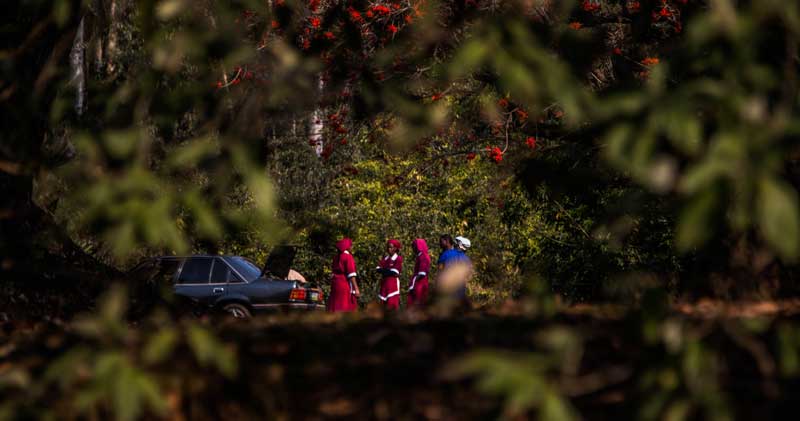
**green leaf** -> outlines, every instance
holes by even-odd
[[[150,338],[143,352],[144,361],[149,364],[153,364],[161,362],[170,356],[174,349],[177,342],[178,336],[176,332],[173,328],[163,328]]]
[[[681,213],[678,223],[676,235],[676,245],[679,250],[686,251],[704,244],[710,237],[712,233],[713,218],[716,213],[719,199],[716,190],[712,187],[700,192],[692,197]]]
[[[110,155],[115,158],[120,159],[129,158],[135,149],[139,141],[139,130],[135,128],[131,129],[114,131],[107,131],[104,136],[104,143]]]
[[[483,62],[490,52],[489,43],[482,39],[472,39],[464,44],[459,50],[447,68],[451,79],[456,79],[475,71]]]
[[[766,175],[760,181],[758,185],[757,211],[759,224],[762,234],[769,245],[786,261],[795,261],[800,247],[800,218],[798,214],[798,201],[797,192],[783,181]]]

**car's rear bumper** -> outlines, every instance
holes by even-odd
[[[254,311],[307,311],[325,310],[326,308],[324,304],[308,303],[273,303],[271,304],[256,304],[252,305]]]

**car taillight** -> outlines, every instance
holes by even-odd
[[[304,301],[306,297],[306,290],[304,289],[293,289],[290,293],[289,299],[291,300]]]

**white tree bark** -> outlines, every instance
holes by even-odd
[[[79,24],[70,54],[70,71],[71,75],[70,84],[75,88],[75,97],[74,108],[77,115],[80,116],[84,113],[86,106],[86,85],[85,62],[85,54],[86,46],[84,32],[85,22],[85,18],[82,18]]]
[[[323,150],[323,135],[325,118],[323,110],[319,104],[311,115],[309,124],[310,130],[309,140],[313,143],[317,157],[321,157]],[[324,88],[324,81],[321,73],[318,77],[318,97],[321,99]]]
[[[123,7],[120,3],[125,0],[111,0],[109,14],[109,31],[107,39],[106,52],[106,74],[111,75],[116,71],[116,65],[115,61],[116,57],[116,51],[119,40],[120,21]]]

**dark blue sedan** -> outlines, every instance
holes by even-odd
[[[272,268],[273,270],[262,269],[247,259],[239,256],[194,255],[185,257],[165,256],[147,259],[131,271],[131,278],[138,280],[138,290],[153,291],[160,289],[171,289],[177,299],[189,304],[196,311],[218,310],[239,318],[250,317],[253,312],[265,310],[284,310],[288,309],[317,310],[324,309],[324,295],[320,288],[306,286],[298,281],[287,280],[289,267]],[[145,295],[158,295],[152,292]]]

